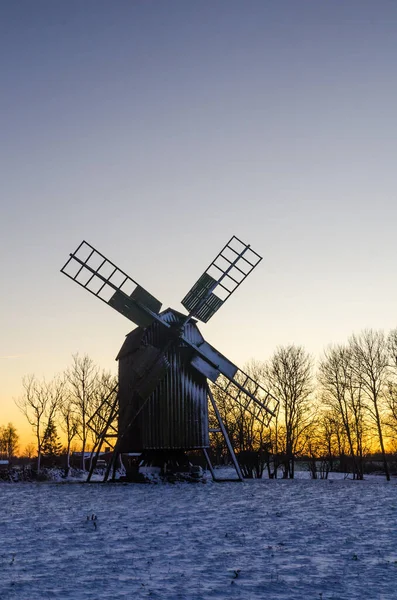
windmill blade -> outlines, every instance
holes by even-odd
[[[260,255],[253,251],[250,246],[233,236],[182,300],[182,304],[191,315],[206,323],[241,284],[262,259]]]
[[[224,392],[245,410],[251,414],[264,425],[268,426],[272,418],[275,417],[279,402],[270,392],[246,373],[239,368],[234,378],[230,380],[226,377],[221,378],[214,382],[215,386]]]
[[[154,321],[157,321],[168,327],[158,315],[162,305],[158,300],[87,242],[83,241],[61,269],[61,272],[139,326],[146,327]]]
[[[188,344],[197,351],[190,362],[199,372],[203,374],[219,388],[228,395],[247,411],[252,413],[257,418],[267,425],[276,413],[279,402],[270,392],[241,369],[240,369],[228,359],[208,343],[205,342],[199,345]],[[255,405],[256,412],[254,412],[254,405]],[[218,377],[223,374],[223,378]]]
[[[191,361],[192,365],[214,383],[221,373],[229,379],[233,379],[238,370],[238,367],[208,343],[204,341],[202,344],[197,345],[187,341],[196,352]],[[182,340],[186,341],[184,336],[182,336]]]

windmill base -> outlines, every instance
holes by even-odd
[[[186,453],[182,450],[146,450],[139,456],[125,464],[126,475],[120,479],[123,481],[147,483],[157,479],[165,481],[199,481],[203,479],[203,473],[201,467],[191,464]]]
[[[127,474],[118,481],[129,481],[144,482],[145,478],[141,468],[146,467],[158,469],[158,473],[163,477],[176,480],[176,474],[187,473],[192,480],[200,480],[200,466],[197,471],[190,463],[184,450],[146,450],[137,455],[124,466]],[[209,429],[210,433],[220,432],[223,436],[231,459],[238,478],[229,481],[243,481],[243,475],[225,426],[211,390],[207,385],[207,392],[219,425],[219,429]],[[116,414],[117,408],[117,396],[111,407],[111,414],[102,432],[98,437],[97,449],[86,481],[89,482],[96,466],[102,444],[107,440],[107,432]],[[110,475],[112,481],[115,481],[117,460],[121,461],[120,444],[127,429],[118,437],[115,447],[110,444],[113,449],[113,456],[106,469],[103,481],[107,482]],[[202,450],[214,481],[224,481],[226,480],[217,478],[206,447],[202,447]]]

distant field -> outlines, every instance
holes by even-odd
[[[1,511],[0,516],[0,599],[5,600],[81,599],[152,598],[160,600],[221,598],[303,600],[394,600],[397,596],[397,481],[387,484],[383,479],[374,477],[362,482],[338,479],[312,481],[307,479],[269,481],[263,480],[234,483],[163,484],[151,485],[127,484],[100,485],[46,483],[42,484],[0,484]]]

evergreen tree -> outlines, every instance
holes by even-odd
[[[43,444],[42,448],[42,452],[43,456],[54,457],[60,455],[62,449],[62,445],[59,440],[59,437],[57,433],[57,429],[55,424],[52,418],[50,418],[45,431]]]

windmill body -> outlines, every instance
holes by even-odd
[[[146,375],[143,357],[150,354],[154,357],[168,341],[163,328],[155,323],[146,328],[139,327],[127,335],[126,339],[117,357],[119,374],[119,420],[118,427],[119,431],[128,430],[120,446],[120,452],[142,452],[150,450],[182,450],[201,449],[209,446],[207,378],[190,364],[194,353],[180,338],[163,355],[169,365],[159,382],[157,373]],[[184,334],[192,343],[199,344],[204,341],[193,318],[185,325]],[[168,324],[180,326],[187,316],[169,309],[159,314]],[[146,399],[146,391],[141,395],[137,390],[138,382],[142,379],[146,387],[152,385],[152,377],[154,389]],[[142,409],[134,421],[134,416],[142,405]]]
[[[116,400],[111,403],[107,398],[91,418],[91,423],[102,423],[100,431],[95,430],[98,456],[103,443],[110,444],[114,449],[112,466],[121,453],[136,453],[161,452],[164,457],[194,449],[202,449],[213,475],[213,470],[207,450],[209,443],[208,404],[212,405],[221,432],[224,437],[239,478],[243,479],[239,466],[208,381],[215,385],[245,412],[251,413],[259,422],[268,422],[275,413],[278,402],[271,393],[207,342],[198,329],[196,319],[206,323],[241,284],[262,259],[250,246],[233,236],[220,252],[182,300],[187,315],[170,308],[161,312],[161,303],[118,267],[84,240],[60,270],[82,287],[136,324],[137,328],[128,334],[117,357],[119,368],[119,380]],[[117,440],[113,446],[111,438]],[[108,396],[114,396],[112,389]]]

